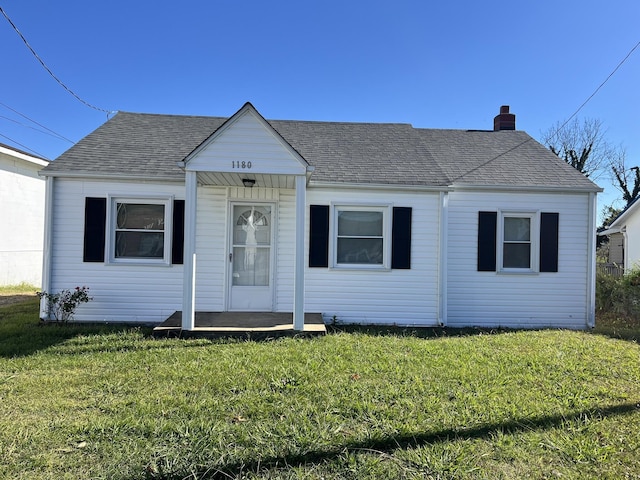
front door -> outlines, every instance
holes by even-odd
[[[270,204],[243,204],[231,204],[230,244],[231,248],[229,253],[230,273],[230,299],[229,310],[242,311],[272,311],[273,307],[272,281],[273,245],[273,214],[274,206]]]

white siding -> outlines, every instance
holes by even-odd
[[[640,209],[638,205],[635,205],[635,209],[631,216],[628,219],[626,223],[626,249],[625,268],[629,269],[634,268],[640,268]]]
[[[456,327],[471,326],[534,328],[550,326],[572,328],[585,328],[587,324],[588,230],[588,194],[484,193],[459,191],[450,194],[449,212],[448,289],[448,325]],[[528,211],[559,212],[559,264],[557,273],[520,274],[507,274],[477,271],[477,235],[479,211],[498,211],[502,209]]]
[[[198,187],[196,238],[196,280],[195,307],[196,311],[223,311],[225,306],[225,296],[226,292],[225,277],[227,262],[226,248],[227,199],[227,188]]]
[[[13,285],[23,283],[39,285],[41,281],[43,245],[45,193],[45,181],[36,173],[44,166],[4,153],[0,153],[0,285]]]
[[[469,326],[546,327],[585,328],[587,319],[588,194],[486,193],[460,191],[449,193],[447,276],[447,298],[448,326]],[[321,312],[326,320],[350,323],[433,326],[438,324],[439,300],[440,196],[435,192],[381,190],[311,189],[307,192],[305,236],[305,312]],[[54,184],[54,203],[51,292],[86,284],[95,300],[78,308],[77,319],[87,321],[160,322],[182,307],[183,266],[108,265],[82,262],[85,197],[105,197],[134,191],[137,195],[172,195],[184,199],[184,186],[173,184],[110,182],[57,179]],[[221,311],[227,309],[228,229],[229,203],[235,201],[269,202],[276,204],[274,311],[291,312],[294,306],[295,190],[199,186],[196,243],[196,311]],[[386,205],[412,208],[412,234],[411,269],[381,271],[308,267],[309,224],[308,213],[311,204],[328,205],[332,203]],[[559,213],[559,272],[522,275],[477,271],[477,233],[478,211],[498,211],[503,208]]]
[[[438,306],[438,290],[439,194],[419,192],[346,190],[308,190],[307,204],[328,205],[332,202],[349,204],[353,203],[390,204],[401,207],[412,207],[412,234],[411,269],[403,270],[399,269],[386,271],[346,270],[327,268],[305,268],[305,311],[322,313],[326,321],[336,320],[347,323],[412,325],[437,326]],[[308,218],[305,230],[307,249],[309,237]]]
[[[202,187],[198,187],[198,204],[196,238],[196,311],[223,311],[228,308],[226,298],[228,290],[227,279],[229,265],[228,210],[230,201],[250,201],[272,203],[276,204],[275,235],[274,296],[274,311],[292,311],[292,301],[291,294],[293,287],[292,280],[293,270],[293,244],[288,231],[291,227],[294,204],[293,191],[280,191],[276,189]]]
[[[158,322],[164,320],[175,311],[181,309],[183,265],[164,266],[110,265],[83,262],[84,215],[85,197],[106,197],[111,194],[162,195],[174,195],[178,198],[184,198],[184,186],[172,184],[85,181],[68,179],[56,179],[54,192],[51,285],[50,291],[55,292],[80,286],[88,286],[94,301],[82,305],[77,309],[76,319],[83,321],[142,322]]]
[[[277,137],[274,131],[266,126],[251,112],[246,112],[217,134],[214,139],[187,162],[189,170],[258,174],[304,174],[306,166],[301,163],[281,139]],[[247,162],[251,162],[250,169]]]
[[[295,190],[280,190],[280,200],[278,208],[278,230],[276,250],[277,260],[275,301],[275,310],[281,312],[293,312],[294,288],[295,250]],[[305,262],[307,257],[305,254]]]

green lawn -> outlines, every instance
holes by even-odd
[[[0,307],[0,479],[198,479],[202,478],[373,479],[399,478],[468,479],[639,479],[640,475],[640,350],[630,325],[620,339],[612,329],[594,333],[550,330],[497,332],[463,331],[416,333],[386,329],[349,329],[313,339],[285,339],[267,342],[152,340],[145,329],[102,326],[38,326],[36,301],[32,299],[18,305]]]

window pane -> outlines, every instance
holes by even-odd
[[[337,243],[337,262],[340,264],[368,264],[381,265],[383,262],[383,240],[379,238],[370,239],[338,238]]]
[[[115,258],[163,258],[164,252],[164,234],[160,232],[118,231],[116,234],[116,243]]]
[[[530,241],[530,218],[504,217],[504,241]]]
[[[117,203],[117,229],[134,229],[157,230],[164,230],[164,205],[160,204],[145,204]]]
[[[503,268],[530,268],[530,259],[531,245],[528,243],[505,243],[503,250]]]
[[[257,247],[235,247],[233,250],[233,286],[269,286],[269,263],[270,249]]]
[[[259,245],[269,245],[271,239],[270,218],[271,214],[270,207],[257,207],[235,206],[234,213],[236,220],[234,223],[234,244]]]
[[[383,212],[361,211],[338,211],[338,236],[382,236],[383,232]]]

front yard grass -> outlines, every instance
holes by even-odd
[[[197,479],[204,478],[357,479],[408,478],[423,479],[608,479],[640,478],[640,348],[635,341],[610,337],[612,332],[526,331],[444,333],[428,338],[400,330],[351,329],[312,339],[285,339],[268,342],[153,340],[146,329],[106,326],[39,326],[35,298],[0,310],[0,478],[27,479]]]

